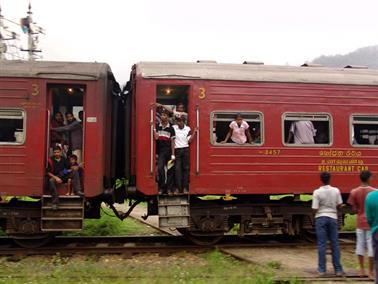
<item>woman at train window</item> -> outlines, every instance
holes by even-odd
[[[235,120],[231,122],[229,126],[229,130],[224,140],[220,142],[220,143],[224,144],[228,142],[231,137],[231,142],[241,145],[245,144],[246,142],[251,143],[253,143],[252,140],[251,134],[249,130],[249,124],[245,121],[240,113],[239,113],[235,116]]]

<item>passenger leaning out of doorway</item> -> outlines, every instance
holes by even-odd
[[[221,142],[222,144],[227,143],[230,138],[233,143],[239,144],[241,145],[246,143],[247,142],[252,144],[253,143],[248,123],[245,121],[240,113],[239,113],[235,116],[235,120],[230,123],[228,132],[225,139]]]
[[[62,147],[65,141],[64,134],[59,132],[51,131],[51,147],[53,147],[56,145]],[[63,114],[59,111],[57,111],[52,118],[51,122],[51,126],[52,128],[56,128],[65,126],[64,121]]]
[[[176,136],[175,141],[175,184],[176,188],[175,193],[188,193],[189,185],[189,171],[190,167],[189,152],[189,145],[192,141],[196,135],[197,129],[194,130],[193,135],[189,126],[185,125],[185,117],[176,117],[176,123],[178,124],[173,126]]]
[[[168,113],[165,109],[161,113],[161,121],[154,129],[154,137],[157,142],[157,148],[158,161],[157,165],[159,194],[169,193],[173,193],[173,170],[168,168],[168,162],[171,160],[175,160],[175,132],[173,128],[169,122]]]
[[[155,105],[159,108],[160,107],[166,110],[171,117],[172,115],[171,123],[173,124],[177,124],[177,122],[176,118],[180,117],[185,119],[185,121],[188,121],[188,115],[186,111],[185,112],[185,107],[184,103],[179,102],[172,110],[169,106],[166,106],[158,103]]]
[[[79,165],[82,161],[82,150],[83,134],[83,130],[82,121],[78,121],[73,115],[72,112],[66,112],[66,115],[67,125],[62,127],[52,128],[52,130],[59,133],[59,132],[63,132],[68,133],[68,138],[70,153],[71,151],[70,155],[73,154],[77,156]],[[79,112],[79,117],[83,115],[81,111],[81,115]]]
[[[58,146],[53,146],[53,156],[49,158],[48,166],[47,171],[47,175],[49,179],[49,188],[52,198],[52,209],[57,209],[59,202],[59,196],[58,192],[57,185],[67,183],[69,176],[69,170],[70,166],[67,160],[62,155],[62,149]],[[71,174],[73,190],[78,195],[82,195],[81,188],[80,179],[78,171],[73,170]]]

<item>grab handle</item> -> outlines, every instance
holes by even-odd
[[[151,105],[150,116],[150,174],[152,177],[153,173],[153,155],[154,137],[154,124],[153,126],[154,121],[153,118],[154,114],[154,110],[152,106]]]
[[[199,175],[200,171],[200,124],[199,117],[200,119],[199,112],[199,107],[197,104],[196,109],[196,125],[197,129],[196,144],[196,174]]]
[[[46,166],[48,165],[50,150],[50,122],[51,118],[50,116],[50,112],[51,111],[47,110],[47,125],[46,142]]]

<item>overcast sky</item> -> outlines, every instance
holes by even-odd
[[[245,60],[254,61],[262,61],[268,64],[283,64],[298,65],[324,54],[348,53],[360,47],[378,44],[378,0],[262,0],[193,0],[189,1],[171,0],[96,0],[32,0],[33,19],[46,30],[46,35],[41,38],[41,46],[44,60],[64,60],[108,62],[112,68],[118,81],[123,84],[128,78],[131,65],[139,61],[194,61],[198,59],[213,60],[220,62],[240,63]],[[0,0],[3,17],[19,22],[19,18],[25,17],[29,0]]]

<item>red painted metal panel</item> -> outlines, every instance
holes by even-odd
[[[136,96],[136,156],[137,188],[146,194],[157,194],[153,175],[149,174],[150,158],[149,110],[151,103],[156,102],[156,84],[180,84],[191,85],[191,95],[189,99],[189,116],[190,126],[195,127],[196,121],[196,106],[200,111],[199,175],[196,174],[197,148],[194,142],[191,146],[191,177],[190,189],[192,194],[273,194],[296,193],[312,193],[315,188],[319,186],[319,171],[330,170],[334,176],[332,183],[346,193],[359,183],[358,172],[363,169],[368,169],[374,172],[378,171],[378,149],[366,147],[351,147],[350,142],[350,117],[352,113],[378,114],[378,87],[288,83],[274,83],[186,80],[151,80],[139,78]],[[262,146],[233,147],[210,144],[210,112],[222,110],[239,111],[257,111],[263,113],[265,140]],[[283,146],[282,117],[285,112],[316,112],[327,113],[332,117],[333,133],[333,144],[326,147]],[[199,95],[205,89],[206,97],[200,100]]]
[[[50,107],[51,102],[46,93],[50,84],[84,85],[87,89],[84,98],[85,121],[84,125],[84,183],[85,193],[87,197],[97,196],[103,192],[103,182],[104,176],[110,177],[111,162],[110,157],[111,137],[110,132],[112,127],[111,122],[111,98],[107,90],[106,79],[95,81],[62,80],[46,79],[29,79],[0,78],[0,104],[2,108],[19,108],[26,111],[26,140],[24,145],[0,145],[0,195],[39,196],[43,194],[46,160],[47,111]],[[35,94],[37,88],[39,93]]]
[[[22,79],[0,78],[0,92],[1,108],[22,109],[25,113],[26,124],[25,141],[23,145],[0,145],[0,194],[5,195],[41,195],[43,189],[45,166],[45,160],[44,162],[46,140],[45,136],[46,130],[46,108],[45,91],[42,87],[42,81],[34,79]]]

